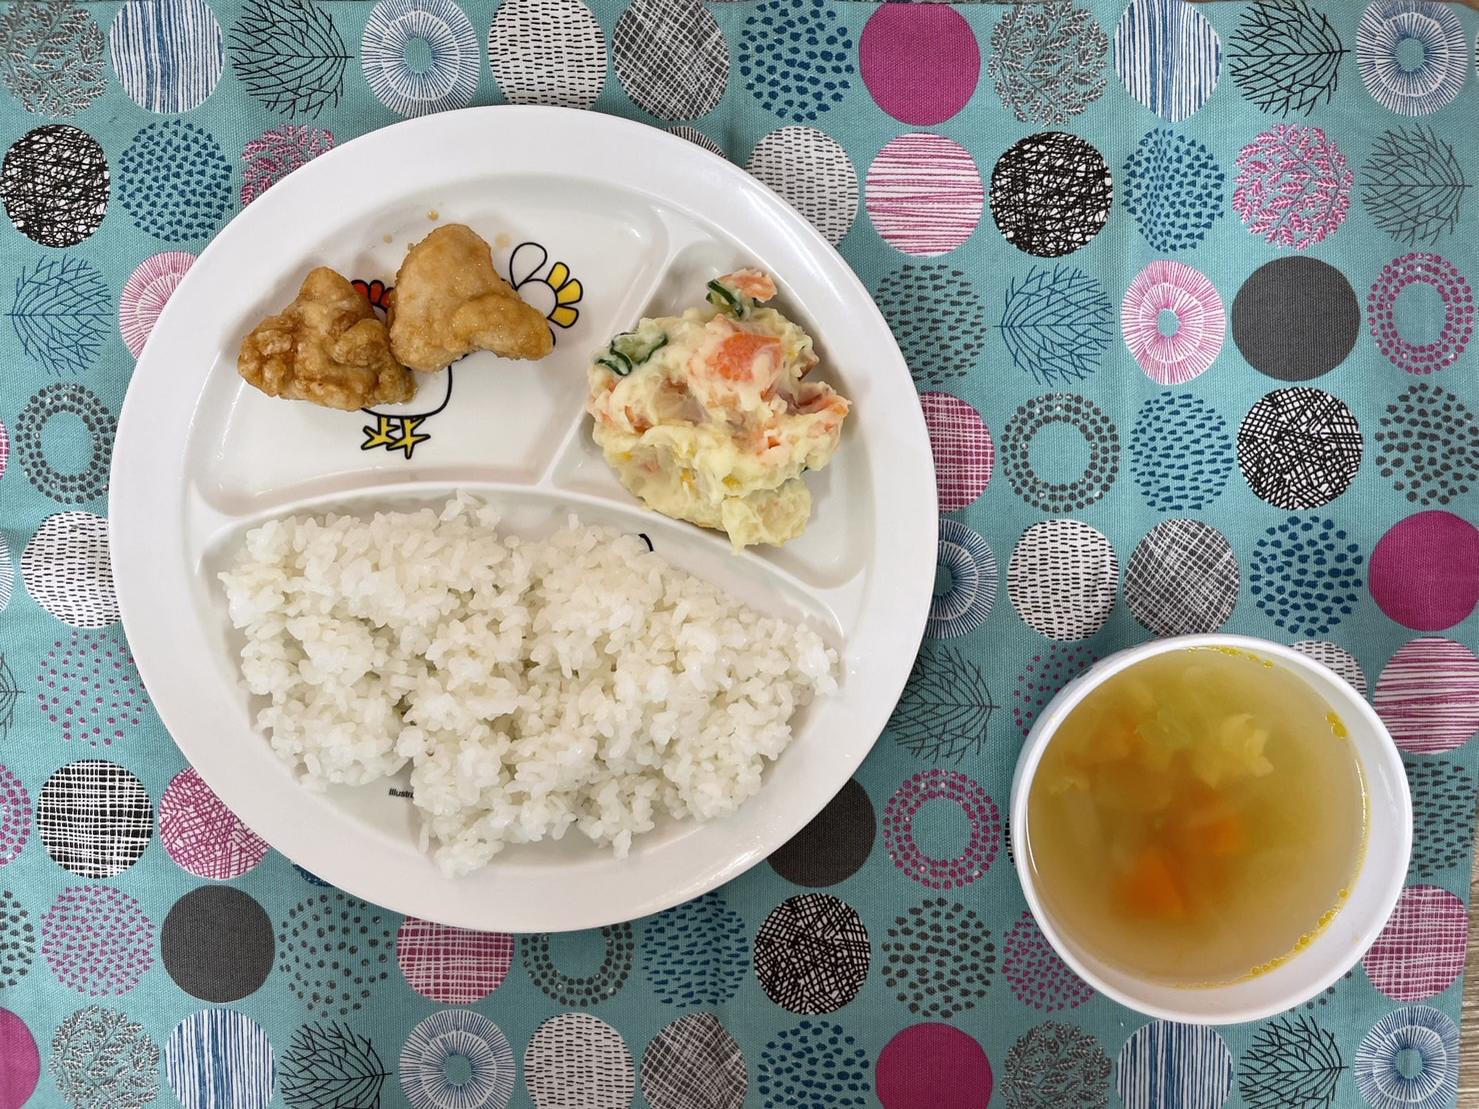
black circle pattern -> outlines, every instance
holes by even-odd
[[[139,860],[152,838],[154,813],[150,799],[140,780],[125,768],[104,760],[82,760],[58,769],[43,786],[37,808],[37,827],[49,854],[64,869],[86,878],[106,878],[122,873]]]
[[[884,983],[913,1015],[934,1021],[946,1021],[972,1008],[986,998],[989,981],[996,968],[997,954],[990,932],[975,912],[960,904],[943,898],[927,900],[895,920],[882,944]]]
[[[1252,407],[1239,428],[1237,439],[1237,461],[1252,491],[1263,500],[1285,510],[1302,510],[1322,506],[1344,493],[1359,471],[1364,446],[1359,424],[1347,406],[1336,397],[1308,386],[1270,392]]]
[[[79,128],[63,124],[48,124],[24,134],[8,150],[0,167],[0,196],[16,229],[34,241],[48,247],[70,247],[91,236],[100,227],[108,207],[110,175],[106,156],[97,141]]]
[[[1060,257],[1087,245],[1105,225],[1112,205],[1113,187],[1111,172],[1101,153],[1089,141],[1065,132],[1040,132],[1018,141],[1001,156],[992,171],[990,201],[994,220],[1003,237],[1023,252],[1040,257]]]
[[[92,391],[79,384],[67,383],[44,387],[30,399],[20,413],[16,425],[15,448],[31,482],[41,493],[62,503],[77,504],[102,497],[107,492],[113,440],[117,429],[117,419]],[[91,439],[91,456],[82,471],[72,473],[61,471],[46,458],[43,447],[43,432],[48,421],[61,414],[72,414],[81,419]]]
[[[635,0],[617,21],[614,33],[614,58],[617,75],[633,103],[657,118],[668,120],[693,119],[706,114],[720,102],[728,80],[729,48],[717,21],[698,0]]]
[[[0,891],[0,990],[16,986],[29,970],[35,954],[35,929],[25,909],[10,890]]]
[[[1226,537],[1217,529],[1197,520],[1177,519],[1160,522],[1136,547],[1128,564],[1125,582],[1125,600],[1138,622],[1159,637],[1209,633],[1220,629],[1234,612],[1241,582],[1238,562]]]
[[[367,1006],[373,986],[388,979],[394,945],[393,930],[381,911],[336,891],[308,897],[291,910],[277,933],[278,975],[285,979],[291,994],[317,1014],[344,1017]]]
[[[817,816],[769,858],[770,864],[780,876],[797,885],[813,887],[831,886],[853,875],[865,862],[872,848],[876,827],[874,810],[866,791],[855,779],[850,779]]]
[[[906,264],[880,282],[874,296],[898,343],[919,389],[938,388],[967,375],[974,367],[986,343],[989,325],[985,304],[964,272],[947,264]]]
[[[1029,504],[1047,513],[1076,511],[1100,500],[1112,487],[1119,470],[1120,439],[1114,424],[1102,410],[1082,396],[1066,393],[1050,393],[1032,399],[1018,407],[1006,425],[1001,444],[1003,468],[1014,491]],[[1089,459],[1083,474],[1072,482],[1062,483],[1045,481],[1034,469],[1030,457],[1033,438],[1046,427],[1055,423],[1067,423],[1082,434],[1089,447]]]
[[[160,935],[161,960],[173,981],[188,995],[213,1003],[233,1002],[256,991],[266,980],[273,967],[274,937],[271,921],[262,906],[247,893],[229,886],[208,885],[196,888],[180,897],[167,914]]]
[[[1375,437],[1378,450],[1377,464],[1383,477],[1393,480],[1393,487],[1413,503],[1446,505],[1479,483],[1479,422],[1460,398],[1439,386],[1420,381],[1403,392],[1393,403],[1387,405]]]
[[[768,915],[755,936],[754,965],[762,987],[771,1000],[792,1013],[817,1014],[833,1012],[853,1000],[866,980],[871,960],[870,940],[865,926],[856,911],[840,899],[826,894],[805,894],[785,900]]]
[[[554,961],[550,934],[544,933],[521,937],[519,944],[525,968],[532,982],[549,997],[563,1007],[589,1007],[611,999],[621,990],[631,973],[636,952],[631,924],[622,923],[602,928],[600,933],[605,949],[601,964],[593,974],[585,976],[573,976],[560,971]]]
[[[640,1072],[643,1095],[652,1109],[741,1109],[748,1086],[748,1075],[742,1050],[734,1038],[712,1013],[691,1013],[666,1026],[652,1041],[643,1055]]]

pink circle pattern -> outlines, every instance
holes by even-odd
[[[396,943],[397,960],[409,986],[418,993],[432,1000],[446,1004],[471,1005],[486,997],[501,985],[509,972],[514,952],[514,937],[504,933],[482,932],[448,926],[408,916],[398,931]]]
[[[110,886],[75,886],[62,891],[42,922],[42,952],[60,983],[88,996],[121,995],[133,990],[153,962],[154,926],[133,897]]]
[[[1371,286],[1367,306],[1369,328],[1382,353],[1397,367],[1411,374],[1427,374],[1449,367],[1463,354],[1473,336],[1475,321],[1475,305],[1472,287],[1457,267],[1439,255],[1419,252],[1397,258],[1385,267]],[[1397,327],[1395,309],[1398,296],[1412,284],[1425,284],[1437,292],[1444,306],[1444,323],[1438,339],[1428,343],[1414,343],[1403,337]]]
[[[40,1074],[40,1054],[33,1035],[20,1017],[7,1009],[0,1008],[0,1109],[19,1109],[27,1103],[36,1089]]]
[[[243,206],[249,204],[269,188],[292,172],[333,147],[335,143],[334,136],[328,130],[293,124],[284,124],[248,141],[243,149],[242,164],[243,179],[241,197]]]
[[[932,133],[911,133],[897,137],[884,146],[868,170],[865,186],[865,207],[881,238],[908,255],[928,257],[944,254],[962,245],[978,226],[984,206],[984,189],[978,168],[968,151],[955,141]]]
[[[19,856],[29,838],[33,813],[31,800],[19,778],[7,767],[0,765],[0,867],[10,863]]]
[[[1012,707],[1013,717],[1023,737],[1027,736],[1041,709],[1069,682],[1098,660],[1098,654],[1085,645],[1054,645],[1049,649],[1033,656],[1018,676],[1012,694]]]
[[[1022,1003],[1043,1012],[1052,1012],[1067,1008],[1075,1008],[1094,997],[1094,990],[1075,974],[1051,947],[1029,912],[1025,912],[1006,937],[1003,971],[1013,995]]]
[[[1002,828],[999,811],[995,803],[975,780],[960,772],[934,769],[919,773],[905,782],[888,802],[883,818],[884,842],[890,856],[901,870],[924,886],[938,890],[957,888],[971,884],[988,871],[999,850]],[[959,806],[967,818],[970,830],[967,845],[959,856],[949,859],[937,859],[925,854],[915,840],[913,826],[914,817],[926,803],[934,800],[948,801]]]
[[[43,660],[37,679],[40,688],[37,698],[42,715],[59,728],[65,742],[85,742],[94,747],[107,746],[125,737],[125,728],[140,726],[149,700],[132,658],[117,639],[105,633],[74,631],[69,641],[56,640]]]
[[[860,67],[863,79],[878,106],[889,115],[909,125],[933,126],[953,117],[963,109],[976,89],[980,72],[980,49],[971,26],[959,13],[945,5],[913,4],[879,4],[865,26],[859,41]]]
[[[1437,887],[1420,885],[1405,888],[1391,916],[1362,962],[1373,986],[1395,1001],[1410,1002],[1427,999],[1449,988],[1463,969],[1466,955],[1467,917],[1463,902],[1455,894]]]
[[[1305,250],[1323,240],[1338,229],[1348,214],[1354,174],[1341,150],[1319,127],[1297,124],[1277,124],[1243,148],[1236,161],[1237,173],[1231,204],[1250,232],[1277,246]]]
[[[977,410],[964,400],[944,392],[923,392],[920,399],[930,439],[935,468],[939,510],[948,513],[964,508],[979,498],[987,487],[993,472],[995,449],[990,433]]]
[[[1369,587],[1376,603],[1392,620],[1416,631],[1442,631],[1464,620],[1479,602],[1479,529],[1461,517],[1446,511],[1427,511],[1410,516],[1392,527],[1376,544],[1369,563]]]
[[[893,1037],[880,1053],[876,1066],[876,1089],[879,1101],[885,1109],[986,1109],[993,1091],[994,1075],[987,1054],[978,1041],[963,1031],[944,1023],[923,1023],[906,1028]]]
[[[1422,755],[1445,753],[1464,745],[1479,731],[1479,659],[1469,648],[1446,638],[1426,637],[1409,641],[1392,656],[1379,678],[1371,701],[1400,749]]]
[[[127,279],[120,294],[119,305],[119,325],[123,341],[133,357],[138,358],[164,307],[195,260],[195,255],[187,252],[163,252],[144,260]]]
[[[1128,288],[1121,308],[1125,342],[1136,361],[1150,378],[1164,385],[1182,384],[1198,376],[1211,366],[1224,346],[1226,318],[1223,302],[1215,287],[1203,274],[1186,264],[1170,260],[1156,260],[1145,267]],[[1176,318],[1176,329],[1170,336],[1160,333],[1161,312],[1170,311]]]
[[[269,848],[266,842],[249,829],[217,796],[194,769],[187,769],[173,779],[161,799],[159,811],[161,841],[169,855],[181,868],[198,877],[215,880],[232,880],[250,871],[264,859]]]

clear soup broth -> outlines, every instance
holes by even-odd
[[[1367,800],[1360,763],[1339,718],[1319,694],[1295,675],[1251,654],[1227,649],[1192,648],[1155,655],[1108,679],[1081,702],[1048,743],[1028,796],[1028,858],[1044,908],[1062,933],[1087,953],[1124,972],[1156,982],[1188,986],[1224,983],[1262,972],[1296,952],[1337,913],[1359,868],[1366,840]]]

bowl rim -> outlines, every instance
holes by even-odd
[[[1011,854],[1029,911],[1046,939],[1071,970],[1103,996],[1146,1016],[1188,1024],[1221,1026],[1262,1020],[1283,1012],[1319,994],[1347,973],[1366,953],[1386,925],[1406,884],[1413,834],[1412,806],[1406,771],[1401,754],[1387,727],[1367,698],[1327,666],[1283,644],[1248,635],[1210,633],[1168,637],[1121,649],[1099,660],[1064,686],[1038,714],[1019,754],[1011,788],[1010,827],[1021,830]],[[1092,692],[1113,676],[1146,659],[1175,650],[1201,647],[1230,647],[1272,659],[1301,674],[1332,680],[1345,695],[1343,703],[1331,705],[1343,715],[1359,717],[1377,736],[1376,750],[1385,775],[1399,785],[1397,811],[1393,813],[1400,864],[1383,877],[1369,919],[1359,927],[1359,938],[1322,973],[1302,986],[1298,994],[1290,993],[1263,1004],[1229,1008],[1213,1014],[1146,1001],[1102,979],[1065,943],[1045,910],[1029,866],[1027,803],[1030,785],[1048,744],[1068,715]],[[1243,982],[1188,990],[1203,999]],[[1356,881],[1364,877],[1367,856],[1363,857]]]

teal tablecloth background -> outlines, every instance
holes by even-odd
[[[0,200],[0,525],[0,1106],[442,1107],[1005,1106],[1439,1106],[1453,1103],[1479,721],[1476,356],[1473,350],[1479,115],[1472,12],[1416,0],[1268,0],[1189,7],[1177,0],[943,7],[808,0],[503,0],[112,0],[98,3],[12,3],[0,16]],[[264,849],[187,769],[140,689],[115,612],[106,562],[106,459],[134,359],[177,276],[233,211],[315,153],[408,114],[507,100],[592,107],[673,128],[753,169],[840,244],[896,328],[932,425],[943,507],[939,598],[919,666],[895,719],[855,781],[796,843],[727,888],[652,919],[576,936],[481,936],[437,928],[353,901]],[[1151,1023],[1096,996],[1055,959],[1025,913],[1002,826],[1012,761],[1037,705],[1090,659],[1151,635],[1219,627],[1297,643],[1370,692],[1408,757],[1418,818],[1410,888],[1376,950],[1325,995],[1276,1020],[1210,1031]]]

